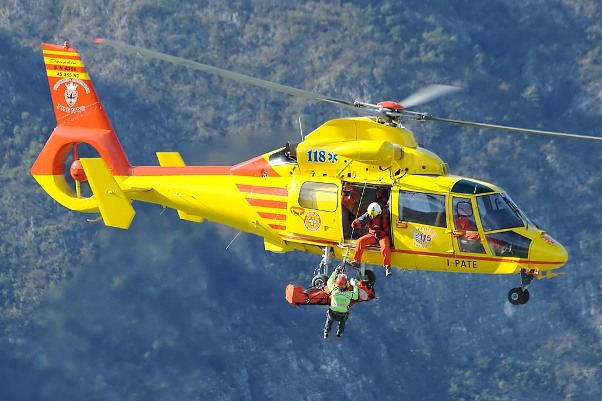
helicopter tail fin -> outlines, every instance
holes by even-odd
[[[79,53],[66,42],[64,45],[42,44],[43,55],[56,119],[58,126],[74,126],[84,128],[90,128],[112,130],[110,122],[103,108],[96,91],[93,86]]]
[[[80,56],[76,49],[71,48],[66,41],[63,45],[42,44],[44,62],[56,119],[57,125],[31,168],[31,173],[36,180],[57,202],[70,209],[85,212],[99,212],[98,196],[82,197],[80,189],[81,184],[87,180],[85,168],[79,161],[77,143],[84,143],[92,147],[105,162],[111,174],[119,181],[131,174],[131,166],[107,116]],[[65,173],[71,160],[70,175]]]

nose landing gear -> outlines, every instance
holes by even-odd
[[[508,301],[513,305],[517,305],[526,304],[530,297],[530,295],[527,289],[531,282],[539,273],[539,269],[530,269],[527,273],[527,270],[523,268],[521,271],[521,287],[512,288],[508,293]]]

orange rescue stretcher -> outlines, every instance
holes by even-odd
[[[326,284],[327,280],[326,275],[320,280],[311,280],[315,284],[305,290],[300,286],[292,284],[287,285],[286,290],[286,299],[292,306],[311,305],[330,305],[330,292]],[[376,298],[373,279],[358,280],[357,285],[359,289],[358,301],[352,301],[351,306],[355,303],[369,301]],[[349,290],[351,290],[351,285],[348,284]]]

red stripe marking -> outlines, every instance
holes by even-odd
[[[435,253],[423,251],[414,251],[408,250],[392,249],[392,252],[397,253],[401,253],[417,255],[426,256],[431,256],[444,258],[463,259],[475,260],[492,261],[502,261],[502,258],[485,257],[481,256],[463,255],[444,253]],[[518,263],[521,259],[506,259],[506,261]],[[523,261],[528,259],[522,259]]]
[[[47,70],[55,71],[53,70],[62,71],[66,71],[65,68],[59,68],[65,66],[54,64],[45,64],[46,70],[49,71]],[[70,68],[67,72],[72,72],[87,73],[87,69],[83,66],[73,67],[69,66]],[[75,58],[72,60],[76,61],[79,61],[79,58]],[[69,60],[69,57],[65,57],[68,58]]]
[[[285,188],[274,187],[260,186],[241,184],[235,184],[241,192],[258,194],[262,194],[280,196],[288,196],[288,190]]]
[[[273,213],[259,212],[258,211],[259,216],[266,219],[277,220],[282,220],[282,221],[286,220],[286,215]]]
[[[246,198],[246,199],[249,203],[252,206],[256,206],[272,208],[281,209],[286,209],[287,205],[287,203],[286,202],[262,199]]]
[[[245,161],[234,166],[232,166],[231,170],[232,174],[237,175],[250,176],[261,177],[265,176],[274,177],[280,176],[264,158],[263,156],[258,156],[254,158],[246,161]]]
[[[527,259],[518,258],[516,259],[505,259],[498,257],[487,257],[467,255],[447,254],[436,253],[432,253],[424,251],[414,251],[406,250],[392,249],[392,252],[397,253],[401,253],[418,255],[427,256],[432,256],[444,258],[458,259],[477,260],[500,262],[504,261],[508,262],[521,263],[544,264],[554,265],[557,264],[563,264],[562,262],[554,261],[530,261]]]
[[[285,226],[281,225],[273,224],[269,224],[269,228],[270,227],[277,230],[285,230],[286,228]]]
[[[480,257],[466,256],[451,254],[444,254],[432,253],[421,251],[400,250],[392,249],[392,252],[428,256],[434,256],[444,258],[480,260],[498,262],[506,261],[511,262],[521,263],[529,262],[528,259],[507,259],[488,257]],[[284,238],[297,241],[304,241],[318,243],[328,245],[338,244],[332,241],[319,240],[311,238],[287,235],[282,237]],[[539,262],[535,261],[531,261],[532,264],[548,264],[552,265],[559,264],[564,264],[561,262],[555,262],[545,261]]]
[[[182,166],[178,167],[158,166],[139,166],[132,168],[131,173],[132,176],[155,176],[190,175],[230,175],[230,166]]]

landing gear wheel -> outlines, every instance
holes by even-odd
[[[365,270],[365,277],[371,286],[374,286],[376,279],[375,273],[371,270]]]
[[[324,274],[319,274],[315,276],[314,276],[311,282],[312,287],[322,287],[326,284],[328,280],[328,276]]]
[[[528,290],[517,287],[518,288],[512,288],[508,293],[508,301],[513,305],[517,305],[526,304],[528,301],[530,297]]]

